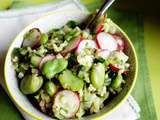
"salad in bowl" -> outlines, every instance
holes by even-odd
[[[130,69],[133,74],[131,63],[129,61],[130,57],[127,52],[127,55],[125,52],[128,46],[126,48],[126,39],[121,32],[115,25],[111,20],[104,15],[99,18],[96,25],[93,30],[85,29],[81,29],[81,24],[73,20],[68,22],[60,28],[55,28],[51,29],[47,32],[43,32],[37,27],[32,28],[27,31],[23,36],[23,41],[20,47],[14,47],[11,55],[11,59],[16,75],[15,74],[18,84],[18,88],[22,94],[26,96],[33,106],[48,116],[58,119],[69,119],[80,118],[98,113],[105,107],[117,96],[123,92],[128,81],[126,80],[130,74]]]

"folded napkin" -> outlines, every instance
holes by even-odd
[[[0,35],[0,43],[1,41],[0,48],[0,72],[0,82],[2,86],[5,90],[6,91],[3,77],[3,68],[5,56],[8,48],[15,36],[26,26],[36,19],[44,15],[48,14],[48,12],[53,12],[69,10],[78,10],[82,12],[87,12],[86,8],[82,5],[76,0],[65,0],[65,1],[54,3],[47,4],[38,6],[30,7],[18,10],[17,9],[13,10],[6,11],[4,12],[0,12],[0,24],[1,28]],[[140,116],[139,111],[140,113],[140,108],[139,106],[132,96],[130,96],[123,105],[122,105],[114,112],[102,120],[135,120],[139,118]],[[33,118],[22,111],[18,108],[22,115],[26,120],[34,120]]]

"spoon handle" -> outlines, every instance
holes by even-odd
[[[112,4],[115,0],[105,0],[104,4],[102,6],[99,11],[98,10],[97,16],[99,16],[103,15],[106,11]]]
[[[86,28],[90,28],[91,25],[92,27],[92,25],[97,18],[105,13],[107,10],[112,4],[115,0],[105,0],[105,2],[104,3],[95,16],[86,26]]]

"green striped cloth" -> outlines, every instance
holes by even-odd
[[[145,53],[144,39],[143,22],[143,16],[135,13],[129,13],[122,11],[110,10],[109,15],[128,35],[131,39],[135,47],[137,55],[138,55],[139,69],[137,81],[136,85],[132,93],[133,96],[137,101],[141,109],[141,113],[140,111],[141,116],[141,120],[157,120],[157,118],[155,110],[153,98],[151,89],[151,85],[148,71],[146,58]]]
[[[143,16],[136,13],[129,13],[125,11],[116,10],[114,9],[110,9],[108,12],[108,16],[112,18],[112,20],[120,26],[128,35],[131,39],[136,49],[136,51],[138,55],[139,66],[139,70],[137,82],[132,94],[137,101],[141,108],[141,116],[140,120],[157,120],[157,118],[154,105],[151,88],[150,80],[148,71],[146,58],[145,53],[144,41],[143,20]],[[21,120],[23,119],[17,110],[7,96],[4,91],[0,87],[0,111],[1,115],[0,116],[0,120]],[[81,0],[82,4],[83,2],[91,12],[97,10],[95,9],[99,8],[103,1],[104,0]]]

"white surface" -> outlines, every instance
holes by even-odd
[[[21,33],[18,37],[19,41],[15,41],[15,46],[11,46],[13,48],[17,46],[20,46],[22,40],[23,34],[31,28],[36,27],[41,28],[42,32],[46,32],[54,26],[55,27],[59,27],[66,23],[69,19],[79,20],[84,18],[86,14],[84,14],[84,9],[83,7],[78,5],[77,2],[71,2],[67,1],[69,2],[64,2],[60,3],[60,5],[56,4],[56,8],[53,4],[46,6],[45,6],[45,10],[42,5],[41,8],[36,8],[40,10],[40,12],[33,13],[33,14],[25,12],[25,15],[21,15],[24,13],[22,12],[17,13],[19,14],[14,13],[14,15],[11,11],[10,15],[3,14],[0,14],[0,27],[1,25],[0,38],[1,43],[0,46],[0,68],[2,72],[3,70],[3,63],[6,52],[11,42],[16,35],[18,33],[26,26],[34,20],[46,14],[47,10],[47,8],[49,8],[48,10],[49,12],[53,11],[53,12],[58,15],[56,17],[51,16],[45,17],[47,18],[49,22],[47,23],[42,20],[39,20],[35,25],[34,23],[21,32]],[[110,115],[106,118],[103,119],[105,120],[136,120],[139,115],[138,113],[140,109],[132,97],[130,97],[119,109]],[[49,120],[49,118],[34,108],[27,99],[23,96],[19,90],[15,81],[16,81],[14,77],[11,77],[9,83],[10,81],[10,91],[14,91],[13,94],[20,104],[26,108],[30,107],[30,112],[35,113],[41,118],[46,119],[44,120]],[[14,70],[10,69],[12,65],[10,61],[9,60],[7,67],[8,73],[10,76],[14,76]],[[30,116],[29,116],[21,111],[25,119],[30,120],[35,120]],[[59,11],[70,11],[69,14],[64,13]],[[0,76],[3,77],[3,73],[1,72],[0,71],[1,75]],[[55,21],[59,21],[58,23]],[[44,12],[42,12],[43,10],[44,9]],[[33,10],[33,8],[30,9]],[[54,9],[49,9],[52,8]]]

